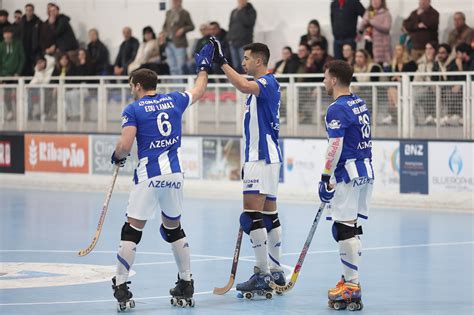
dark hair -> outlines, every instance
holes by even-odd
[[[268,46],[262,43],[250,43],[252,44],[245,45],[243,48],[244,51],[250,50],[252,54],[255,54],[259,56],[262,60],[264,65],[267,66],[270,58],[270,52]]]
[[[346,61],[340,60],[334,60],[329,62],[324,66],[325,70],[327,70],[330,75],[338,79],[339,83],[344,86],[349,86],[351,82],[353,74],[354,71],[352,66],[347,63]]]
[[[8,11],[4,10],[0,10],[0,16],[4,16],[8,17],[9,14]]]
[[[300,43],[299,46],[303,46],[309,51],[311,51],[311,47],[306,43]]]
[[[144,37],[145,33],[149,32],[152,33],[152,38],[155,39],[156,39],[156,35],[152,27],[151,26],[147,26],[143,28],[142,32],[143,38],[143,42],[145,42],[145,38]]]
[[[318,31],[317,36],[320,37],[321,35],[321,30],[320,25],[318,21],[319,20],[314,19],[312,20],[308,23],[308,29],[310,24],[314,25],[318,27]],[[309,36],[309,29],[307,33]]]
[[[59,12],[60,9],[58,5],[54,3],[51,2],[47,4],[47,7],[55,7]]]
[[[435,50],[436,52],[438,48],[438,43],[434,41],[430,41],[426,44],[430,44]]]
[[[42,55],[40,55],[35,59],[35,63],[39,61],[39,60],[43,60],[43,61],[47,62],[47,61],[44,55],[40,54]]]
[[[35,8],[33,4],[29,3],[25,5],[25,8],[30,7],[34,10]]]
[[[143,69],[138,69],[133,71],[130,75],[129,78],[129,82],[136,85],[136,84],[140,84],[142,88],[146,91],[155,90],[157,86],[158,80],[157,75],[154,71],[147,69],[141,68]]]
[[[6,26],[8,27],[4,27],[3,32],[4,33],[8,33],[6,32],[13,33],[14,33],[14,28],[10,26]]]
[[[17,13],[23,14],[21,10],[18,9],[14,11],[14,14],[18,14]]]
[[[450,55],[452,51],[451,47],[450,45],[446,43],[443,43],[439,45],[437,49],[437,54],[441,48],[444,48],[447,52],[448,55]]]
[[[208,24],[211,26],[218,26],[216,27],[220,28],[220,24],[218,22],[214,21],[213,21]]]
[[[293,53],[292,48],[288,46],[286,46],[282,48],[287,50],[292,54]]]
[[[356,52],[356,53],[359,52],[363,54],[365,58],[366,62],[368,62],[369,61],[371,57],[369,52],[365,49],[358,49]]]
[[[459,52],[469,54],[471,53],[471,46],[469,44],[465,43],[462,43],[457,46],[456,47],[456,52]]]
[[[319,47],[324,51],[326,52],[326,48],[324,44],[322,42],[318,41],[314,42],[311,46],[311,50],[312,49],[315,47]]]

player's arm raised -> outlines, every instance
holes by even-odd
[[[197,74],[197,78],[194,87],[188,91],[191,94],[192,100],[191,104],[193,104],[199,100],[205,93],[208,81],[208,73],[211,69],[213,56],[214,52],[214,47],[210,42],[202,48],[200,52],[195,54],[196,70]]]
[[[211,37],[211,41],[215,48],[214,61],[219,64],[231,83],[233,85],[241,92],[247,94],[252,94],[256,96],[260,95],[260,89],[258,85],[255,81],[248,81],[245,77],[241,75],[231,67],[226,59],[221,45],[219,41],[213,37]]]

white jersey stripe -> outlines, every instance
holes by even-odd
[[[254,161],[259,160],[259,141],[260,133],[258,119],[257,103],[256,98],[253,94],[251,97],[250,108],[249,107],[250,112],[250,121],[249,125],[250,130],[249,149],[249,161]]]
[[[148,179],[148,176],[146,167],[148,163],[148,157],[145,157],[139,160],[139,164],[137,168],[137,175],[138,181],[139,183]]]
[[[158,161],[161,173],[162,174],[168,174],[172,173],[170,162],[168,155],[168,152],[170,151],[165,151],[158,157]]]
[[[272,163],[280,163],[279,155],[278,153],[278,149],[273,140],[269,134],[266,134],[266,140],[269,153],[270,161]]]
[[[373,173],[372,166],[369,160],[370,159],[364,159],[364,164],[366,168],[367,172],[367,177],[369,178],[373,178]]]
[[[357,168],[355,163],[355,159],[348,159],[345,164],[345,168],[349,176],[349,178],[353,179],[354,178],[358,178],[359,176]]]

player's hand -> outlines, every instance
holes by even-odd
[[[198,73],[201,71],[206,71],[208,72],[208,74],[211,69],[214,52],[215,49],[213,44],[211,43],[207,43],[200,51],[200,52],[195,54],[196,72]]]
[[[224,54],[224,52],[221,44],[213,35],[211,38],[210,36],[210,41],[213,45],[215,49],[214,57],[213,61],[220,66],[225,65],[223,64],[228,64],[228,62]]]
[[[318,194],[319,192],[319,197],[322,202],[329,203],[332,198],[334,197],[335,191],[334,187],[332,187],[329,183],[329,179],[330,177],[326,175],[322,175],[321,180],[319,183],[319,189]]]
[[[125,157],[121,159],[116,158],[115,153],[115,151],[114,151],[111,157],[111,164],[114,164],[119,166],[120,167],[124,167],[126,161],[126,157]]]

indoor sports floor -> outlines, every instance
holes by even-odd
[[[75,254],[79,249],[88,246],[94,233],[105,193],[66,192],[34,190],[0,189],[0,195],[0,313],[5,315],[28,314],[116,314],[116,303],[112,295],[110,279],[114,272],[117,249],[127,201],[127,193],[114,193],[101,237],[95,251],[82,259]],[[183,225],[191,247],[196,306],[192,309],[173,308],[169,303],[168,291],[175,283],[177,271],[169,245],[163,241],[158,231],[159,220],[150,221],[145,229],[133,270],[131,289],[136,299],[134,314],[244,314],[335,314],[327,308],[327,289],[335,285],[341,273],[339,258],[328,221],[321,220],[295,287],[290,293],[273,299],[248,301],[237,298],[234,290],[221,297],[212,294],[213,286],[223,286],[228,280],[238,227],[241,202],[236,200],[187,198],[184,203]],[[391,209],[371,209],[369,222],[364,225],[361,279],[365,314],[474,314],[474,277],[474,213]],[[289,268],[295,264],[317,209],[317,204],[280,203],[280,216],[283,228],[283,263]],[[251,274],[253,263],[253,252],[249,244],[248,237],[244,236],[236,281],[246,280]]]

